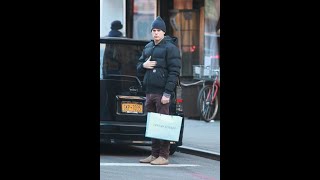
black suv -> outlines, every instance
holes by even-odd
[[[137,74],[136,67],[138,60],[142,53],[144,46],[149,42],[142,40],[135,40],[127,38],[101,37],[100,40],[100,143],[122,144],[143,145],[151,145],[151,139],[146,137],[145,136],[147,114],[145,106],[146,97],[143,86],[143,76]],[[171,142],[170,151],[170,156],[176,151],[177,147],[182,145],[183,131],[184,122],[181,93],[181,89],[178,85],[175,90],[175,94],[171,97],[170,114],[183,117],[182,125],[180,133],[180,137],[178,142]]]

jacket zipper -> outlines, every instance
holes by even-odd
[[[150,61],[152,59],[153,53],[155,46],[156,45],[153,45],[151,54],[150,57],[151,55]],[[149,73],[146,80],[147,80],[147,84],[148,86],[149,82],[150,71],[148,71]]]

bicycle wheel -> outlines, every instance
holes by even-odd
[[[217,114],[219,104],[218,97],[219,96],[216,96],[212,104],[211,101],[214,94],[213,90],[212,92],[212,87],[211,85],[207,85],[201,89],[198,96],[197,103],[198,110],[200,113],[200,117],[206,121],[207,122],[209,122],[214,119]],[[209,95],[208,101],[207,99],[208,93]]]

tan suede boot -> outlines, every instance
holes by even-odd
[[[151,162],[149,162],[153,165],[165,165],[169,164],[169,163],[168,159],[166,159],[163,157],[159,156],[158,158]]]
[[[139,160],[140,163],[149,163],[157,158],[151,155],[150,156],[144,159]]]

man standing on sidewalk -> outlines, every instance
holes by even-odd
[[[175,44],[178,38],[163,35],[166,33],[166,26],[162,18],[158,16],[153,22],[151,26],[151,31],[153,39],[145,47],[137,65],[137,72],[144,74],[144,78],[143,83],[146,90],[146,107],[148,112],[154,112],[162,114],[169,114],[170,97],[174,90],[180,73],[181,63],[181,59],[179,50]],[[168,164],[170,142],[165,140],[152,139],[152,154],[148,157],[139,161],[142,163],[150,163],[153,165],[164,165]]]

